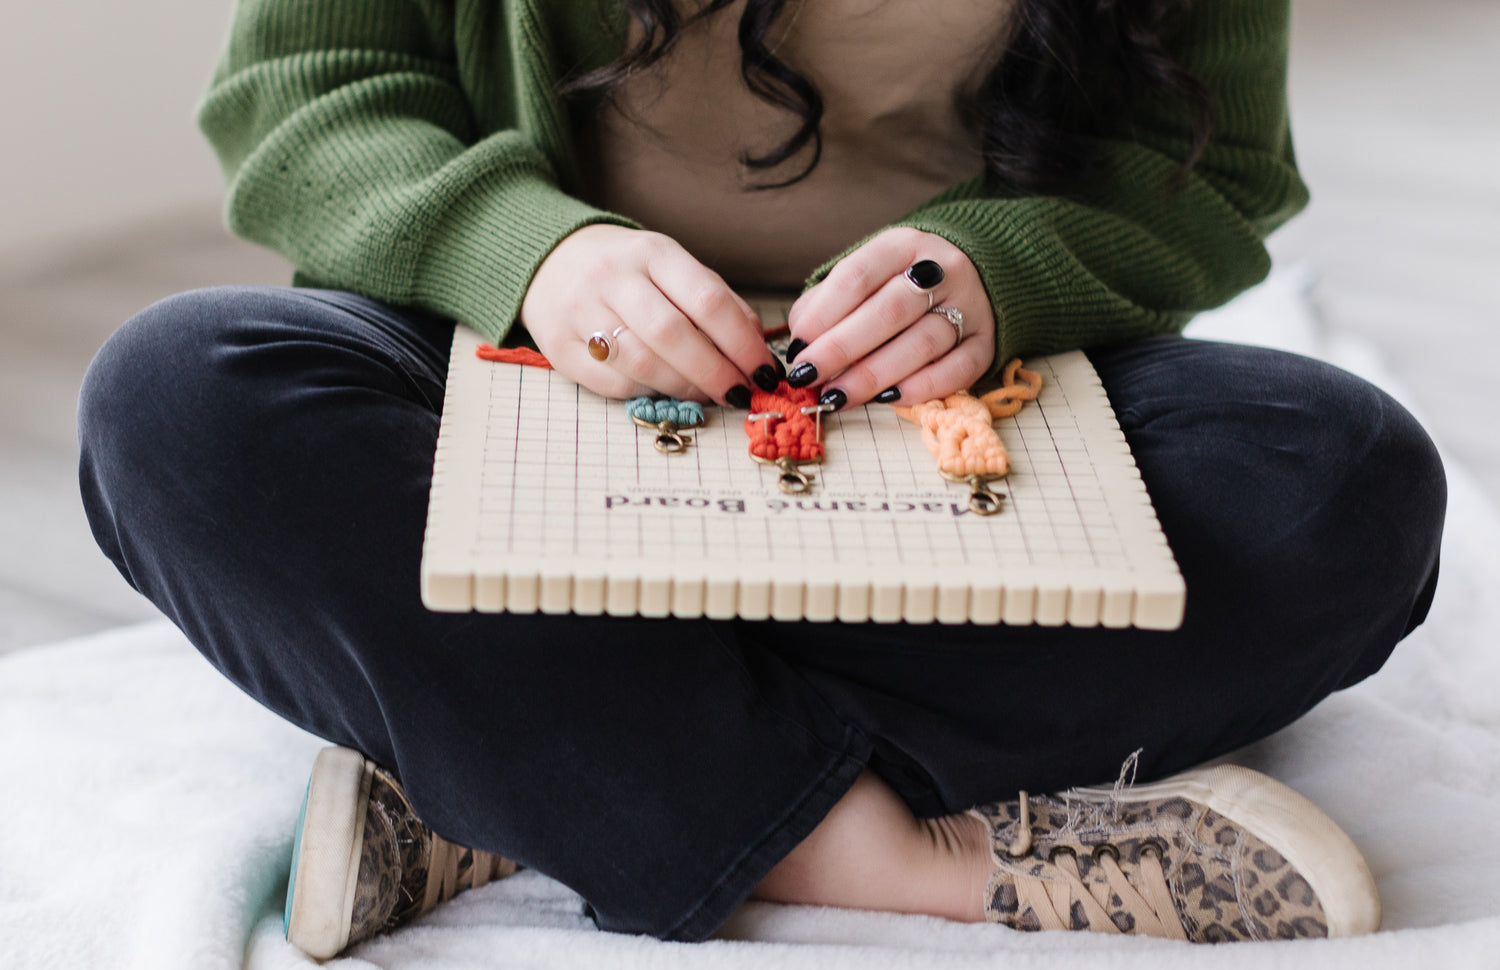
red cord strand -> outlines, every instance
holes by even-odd
[[[481,343],[476,349],[476,356],[481,359],[499,362],[514,363],[548,369],[552,369],[552,365],[548,359],[539,352],[528,348],[500,348],[487,343]]]

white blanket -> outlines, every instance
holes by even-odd
[[[1385,930],[1356,940],[1204,947],[1076,933],[1023,934],[994,926],[965,926],[927,918],[759,904],[745,906],[716,941],[688,946],[600,933],[584,918],[578,896],[531,871],[463,895],[407,928],[356,948],[333,966],[396,968],[730,968],[775,966],[803,970],[1001,967],[1203,968],[1234,967],[1378,968],[1500,966],[1500,650],[1500,519],[1462,468],[1449,464],[1450,505],[1440,588],[1429,620],[1372,680],[1328,700],[1300,722],[1236,757],[1304,792],[1344,825],[1369,858],[1385,903]],[[306,967],[311,962],[281,940],[280,914],[295,819],[312,758],[321,743],[260,709],[218,676],[168,623],[159,622],[20,653],[0,661],[0,969],[125,967],[150,970]],[[1266,342],[1326,357],[1387,384],[1364,345],[1321,340],[1301,296],[1304,276],[1286,273],[1197,325],[1200,334]]]

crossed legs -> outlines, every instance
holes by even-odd
[[[761,623],[428,613],[417,600],[417,569],[451,324],[338,292],[232,288],[187,293],[147,309],[110,340],[91,369],[80,406],[81,484],[96,539],[130,582],[152,599],[223,673],[273,711],[332,741],[361,750],[399,775],[424,821],[450,840],[506,855],[577,888],[604,928],[687,940],[708,936],[747,895],[969,917],[975,854],[963,810],[978,803],[1111,778],[1124,756],[1142,747],[1142,777],[1165,775],[1262,737],[1376,669],[1431,602],[1443,508],[1442,470],[1421,428],[1387,396],[1337,370],[1285,354],[1166,338],[1093,354],[1191,590],[1185,626],[1175,632]]]

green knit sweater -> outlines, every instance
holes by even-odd
[[[498,342],[511,328],[536,267],[563,237],[588,223],[636,224],[573,198],[579,176],[566,103],[553,92],[556,77],[608,63],[623,49],[626,18],[611,0],[238,0],[227,45],[199,112],[200,125],[219,155],[229,186],[226,208],[230,230],[285,255],[299,270],[298,279],[448,315]],[[1058,196],[995,197],[980,178],[953,186],[898,222],[943,236],[970,256],[987,288],[997,320],[997,358],[1082,347],[1181,329],[1196,311],[1218,305],[1264,277],[1270,266],[1262,239],[1308,201],[1295,167],[1286,116],[1285,83],[1288,0],[1198,0],[1176,42],[1175,55],[1216,96],[1215,138],[1184,185],[1170,185],[1190,142],[1190,120],[1181,108],[1142,98],[1099,140],[1106,162],[1086,183]],[[843,255],[831,253],[811,286]]]

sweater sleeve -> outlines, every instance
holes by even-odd
[[[987,289],[997,323],[997,365],[1019,354],[1057,352],[1181,330],[1197,311],[1217,306],[1265,277],[1271,265],[1263,238],[1307,204],[1307,191],[1296,170],[1287,120],[1285,86],[1289,0],[1199,0],[1171,44],[1177,61],[1212,92],[1216,113],[1213,139],[1184,182],[1173,181],[1193,142],[1189,111],[1157,99],[1138,99],[1115,125],[1096,137],[1102,165],[1082,183],[1059,195],[1000,196],[979,177],[951,188],[896,222],[941,236],[969,255]],[[816,283],[858,244],[816,270],[807,285]]]
[[[589,223],[637,224],[578,201],[559,188],[558,160],[568,158],[566,119],[551,88],[553,66],[545,22],[530,3],[495,3],[481,34],[488,48],[476,56],[491,62],[488,112],[482,130],[458,63],[453,0],[238,0],[225,51],[199,110],[199,123],[218,155],[228,183],[226,217],[231,232],[280,252],[296,266],[300,277],[398,304],[419,306],[468,324],[492,340],[502,340],[517,315],[534,270],[563,236]]]

